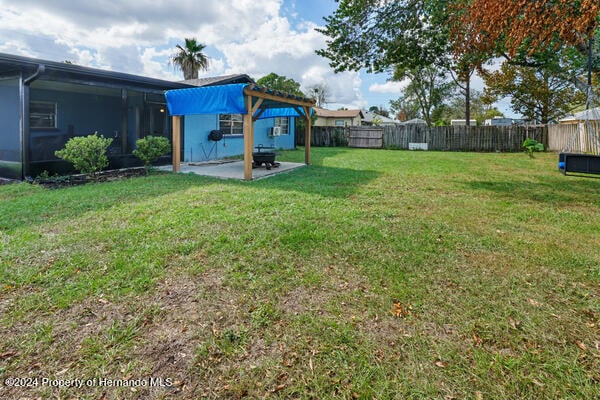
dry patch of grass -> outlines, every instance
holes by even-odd
[[[315,149],[313,166],[258,182],[226,182],[185,175],[160,175],[51,191],[26,185],[0,186],[0,200],[6,212],[0,216],[0,398],[197,399],[201,398],[592,398],[600,396],[600,284],[598,179],[560,176],[555,170],[555,156],[542,154],[533,159],[520,154],[481,154]],[[72,379],[154,380],[154,386],[15,387],[1,383],[12,377]],[[301,151],[284,154],[291,161],[303,157]]]

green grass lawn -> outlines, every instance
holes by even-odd
[[[316,148],[311,166],[260,181],[240,182],[169,173],[56,190],[25,184],[0,186],[0,398],[164,399],[228,398],[373,399],[592,399],[600,396],[600,179],[559,174],[556,155],[450,153]],[[51,387],[40,379],[97,379],[81,388]],[[29,389],[8,386],[4,380],[14,377],[32,378]],[[285,152],[279,159],[301,162],[304,150]],[[109,387],[105,379],[147,387]],[[163,388],[150,380],[163,378]]]

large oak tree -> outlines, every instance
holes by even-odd
[[[415,72],[427,68],[436,68],[442,76],[451,70],[457,82],[461,83],[466,97],[466,115],[469,120],[469,82],[473,71],[480,57],[472,54],[453,57],[453,49],[447,0],[409,0],[391,1],[369,0],[341,0],[334,14],[326,18],[326,27],[318,30],[328,37],[326,49],[317,50],[317,53],[329,59],[332,67],[337,71],[365,69],[370,72],[396,72],[395,77],[409,77],[414,84],[419,84],[418,80],[412,81],[411,74],[397,73],[397,71]],[[422,87],[420,91],[424,93],[432,88]],[[420,80],[429,86],[432,81]],[[429,115],[422,115],[427,120]]]

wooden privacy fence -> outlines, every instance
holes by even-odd
[[[383,148],[383,128],[379,127],[349,127],[348,132],[348,146],[358,148]]]
[[[523,151],[522,145],[525,139],[532,138],[548,147],[548,126],[462,126],[428,127],[424,125],[405,125],[392,127],[313,127],[310,145],[319,147],[342,146],[380,148],[413,149],[421,149],[445,151],[514,152]],[[304,135],[296,135],[296,145],[304,146]]]
[[[344,127],[325,127],[315,126],[311,128],[311,146],[318,147],[348,147],[348,140],[347,129]],[[303,131],[296,133],[296,145],[301,146],[305,146],[305,136]]]
[[[384,147],[391,148],[407,149],[412,148],[426,148],[430,150],[453,151],[510,152],[523,151],[522,145],[525,139],[530,138],[547,145],[547,126],[458,126],[428,127],[424,125],[406,125],[395,127],[385,127],[383,137]]]
[[[575,153],[587,153],[600,155],[600,121],[588,121],[571,124],[548,125],[548,150],[553,151],[565,151]]]

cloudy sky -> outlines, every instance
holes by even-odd
[[[389,108],[389,100],[399,98],[402,84],[389,82],[386,74],[375,75],[359,72],[333,73],[326,60],[315,54],[315,49],[325,48],[325,38],[314,29],[324,24],[323,17],[331,14],[338,5],[332,0],[124,0],[120,1],[98,0],[0,0],[0,52],[58,61],[68,60],[76,64],[171,80],[183,80],[182,74],[167,63],[177,44],[182,43],[184,37],[194,37],[207,46],[205,53],[210,57],[210,69],[201,76],[215,76],[236,73],[245,73],[256,79],[272,72],[292,78],[301,83],[304,88],[325,83],[330,91],[328,108],[348,107],[355,108],[367,108],[373,105]]]

